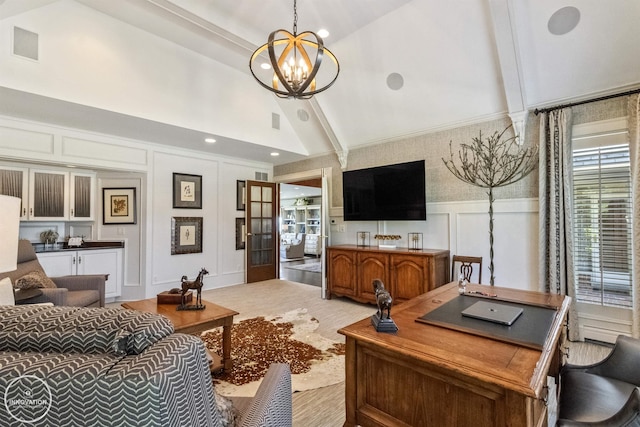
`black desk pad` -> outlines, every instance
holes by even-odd
[[[497,340],[520,345],[538,350],[542,349],[557,311],[553,308],[505,301],[495,298],[482,298],[503,305],[523,308],[523,314],[510,326],[503,325],[484,320],[476,319],[463,316],[461,312],[479,300],[479,297],[464,295],[460,295],[436,309],[420,317],[416,321],[456,330]]]

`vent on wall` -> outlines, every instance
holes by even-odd
[[[38,59],[38,34],[18,27],[14,27],[13,38],[13,54],[37,61]]]
[[[280,129],[280,115],[276,113],[272,113],[272,128],[275,129]]]
[[[268,181],[268,173],[264,172],[257,172],[256,170],[255,175],[255,179],[258,181]]]

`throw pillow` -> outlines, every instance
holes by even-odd
[[[16,280],[15,287],[17,289],[24,289],[22,290],[37,288],[57,288],[56,284],[43,272],[39,271],[33,271],[28,273]]]
[[[233,402],[228,398],[220,395],[214,388],[217,407],[223,427],[233,427],[237,426],[240,420],[240,415],[238,409],[233,406]]]
[[[9,277],[0,280],[0,305],[14,305],[15,303],[14,293],[11,281]]]

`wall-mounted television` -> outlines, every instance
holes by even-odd
[[[344,221],[391,220],[426,220],[425,160],[417,161],[343,172],[343,197]]]

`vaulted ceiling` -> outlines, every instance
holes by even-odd
[[[269,33],[281,27],[291,31],[293,16],[291,0],[0,0],[0,22],[18,21],[20,17],[62,1],[129,25],[231,68],[228,79],[241,81],[233,96],[246,102],[269,103],[264,109],[280,115],[297,139],[290,146],[274,144],[221,129],[191,126],[157,117],[112,109],[108,102],[84,104],[82,99],[65,99],[52,90],[28,91],[0,75],[0,114],[43,120],[96,131],[279,164],[333,152],[343,155],[354,148],[511,115],[516,120],[535,108],[586,99],[640,87],[640,2],[633,0],[588,0],[559,2],[555,0],[298,0],[298,29],[316,31],[322,28],[330,31],[324,42],[340,61],[341,72],[334,86],[306,101],[276,99],[250,78],[248,63],[252,51],[266,42]],[[220,141],[205,147],[200,138],[209,133]],[[267,155],[275,150],[281,154],[278,158]]]

